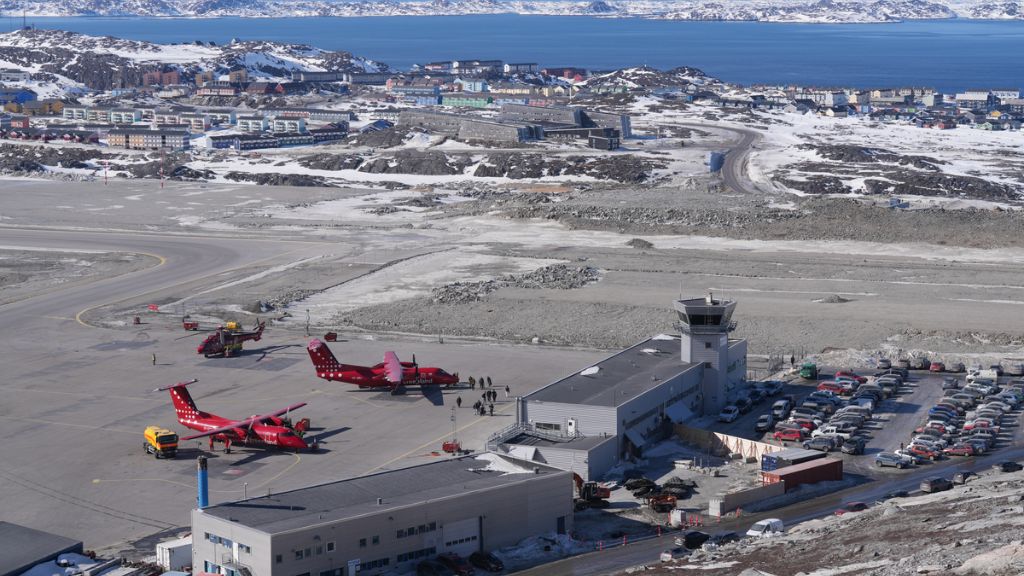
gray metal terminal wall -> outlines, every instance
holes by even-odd
[[[350,576],[357,571],[364,576],[393,571],[413,571],[418,562],[446,551],[462,555],[513,545],[530,536],[570,532],[573,519],[573,486],[571,473],[538,463],[524,463],[492,453],[493,463],[473,457],[458,458],[209,507],[192,513],[194,570],[237,576]]]

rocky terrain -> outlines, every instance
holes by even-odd
[[[197,41],[191,44],[160,44],[109,37],[98,37],[63,31],[27,29],[0,34],[0,60],[23,69],[32,71],[36,78],[47,77],[66,81],[70,87],[77,85],[99,90],[108,90],[116,87],[141,85],[143,74],[166,64],[176,66],[184,76],[207,70],[224,75],[232,68],[245,67],[252,78],[288,78],[292,70],[377,71],[382,65],[342,52],[327,51],[308,46],[259,41],[238,41],[223,45]]]
[[[478,301],[488,294],[504,287],[535,289],[548,288],[561,290],[580,288],[600,279],[600,271],[592,267],[568,267],[562,263],[538,269],[532,272],[520,275],[505,275],[492,280],[477,282],[460,282],[443,285],[433,290],[432,299],[434,303],[449,304]]]
[[[1024,569],[1024,542],[1021,538],[1024,514],[1024,479],[1021,474],[986,471],[949,491],[873,503],[866,511],[809,521],[791,529],[781,538],[758,540],[747,539],[715,548],[697,550],[687,557],[664,565],[649,565],[644,574],[672,574],[694,571],[711,576],[754,576],[868,574],[875,576],[899,576],[913,574],[952,576],[1018,576]]]
[[[452,15],[483,14],[585,15],[599,17],[636,17],[681,20],[718,20],[784,22],[875,22],[962,17],[969,18],[1019,18],[1021,13],[1019,2],[996,2],[981,0],[942,3],[922,0],[874,0],[863,2],[792,0],[769,2],[765,0],[734,0],[726,3],[691,0],[660,2],[653,0],[554,0],[543,2],[529,2],[525,0],[450,0],[443,2],[430,2],[419,0],[401,0],[390,2],[375,2],[368,0],[259,0],[253,1],[231,0],[208,1],[178,0],[133,0],[129,2],[112,2],[108,0],[60,0],[56,2],[3,0],[0,7],[4,12],[25,10],[32,16],[185,16],[215,17],[338,16]]]

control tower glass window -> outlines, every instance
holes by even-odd
[[[692,326],[703,325],[717,325],[721,324],[722,314],[689,314],[687,323]]]

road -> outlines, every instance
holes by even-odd
[[[724,184],[729,188],[737,192],[752,194],[760,193],[756,184],[749,179],[746,174],[749,153],[753,146],[760,138],[761,134],[757,131],[710,123],[686,122],[679,123],[673,122],[673,125],[699,129],[713,128],[735,134],[737,138],[728,150],[721,172]]]

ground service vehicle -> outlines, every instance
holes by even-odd
[[[772,518],[756,522],[745,534],[749,537],[770,537],[783,534],[785,531],[782,519]]]
[[[174,458],[177,452],[178,440],[178,436],[172,431],[156,426],[148,426],[144,432],[144,447],[147,453],[154,454],[155,458]]]
[[[800,371],[800,376],[805,379],[817,379],[818,375],[818,368],[816,364],[811,362],[806,362],[801,366]]]

